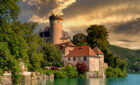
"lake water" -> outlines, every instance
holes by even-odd
[[[104,78],[90,79],[61,79],[47,80],[30,81],[26,82],[27,83],[23,85],[140,85],[140,74],[128,74],[128,77],[120,78],[110,78],[102,79]]]

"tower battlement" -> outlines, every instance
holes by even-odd
[[[50,14],[52,15],[48,18],[51,20],[63,20],[63,16],[62,15],[58,15]]]

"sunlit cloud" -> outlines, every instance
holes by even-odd
[[[79,32],[85,32],[88,27],[93,24],[100,24],[105,25],[106,28],[108,28],[109,34],[109,39],[110,43],[116,45],[133,49],[140,49],[140,45],[137,43],[140,43],[138,40],[140,35],[140,34],[139,30],[137,33],[131,33],[132,32],[136,32],[134,31],[140,29],[140,25],[138,24],[140,20],[136,20],[139,18],[140,18],[140,2],[139,0],[43,0],[28,0],[23,2],[21,3],[21,8],[22,8],[20,16],[23,20],[26,19],[26,21],[35,22],[39,22],[37,23],[42,24],[45,26],[49,24],[49,20],[48,17],[51,12],[56,9],[59,10],[56,8],[61,8],[60,11],[55,11],[59,13],[55,13],[57,14],[64,14],[63,29],[69,32],[69,34],[73,35]],[[131,42],[119,41],[125,39],[125,40],[135,41],[130,43]],[[57,2],[60,1],[66,1],[65,3],[59,3]],[[137,22],[136,26],[132,26],[134,25],[133,22],[135,23]],[[32,1],[33,2],[24,3],[28,1]],[[128,37],[129,32],[130,32],[131,36]],[[121,24],[125,24],[125,26],[123,25]],[[67,3],[66,3],[67,1],[69,2]],[[125,29],[122,28],[125,27]],[[131,25],[130,23],[131,20]]]

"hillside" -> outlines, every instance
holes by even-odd
[[[112,45],[109,45],[108,47],[112,53],[113,53],[118,56],[119,56],[128,61],[128,69],[127,67],[128,71],[135,72],[133,71],[138,72],[140,71],[140,50],[132,50],[125,48],[120,47]]]

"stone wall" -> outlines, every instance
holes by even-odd
[[[27,82],[33,80],[42,79],[40,80],[45,79],[54,79],[54,75],[52,74],[49,76],[48,76],[44,74],[37,73],[33,72],[31,74],[31,71],[29,76],[28,74],[26,75],[25,73],[24,77],[25,75],[25,80],[21,82],[25,82],[26,81]],[[5,75],[1,76],[0,75],[1,83],[0,85],[2,84],[3,85],[8,85],[12,84],[11,79],[12,81],[11,76],[12,75],[7,74],[9,75]]]
[[[63,20],[58,20],[52,19],[50,22],[50,34],[51,38],[50,38],[52,43],[55,44],[59,44],[63,41],[61,39],[62,37],[62,30]]]
[[[104,70],[104,55],[98,55],[100,58],[99,62],[100,64],[100,70]]]
[[[97,71],[93,72],[87,72],[86,78],[105,78],[106,76],[104,71]]]
[[[89,57],[89,71],[93,71],[91,72],[95,71],[99,71],[99,58],[97,57]]]

